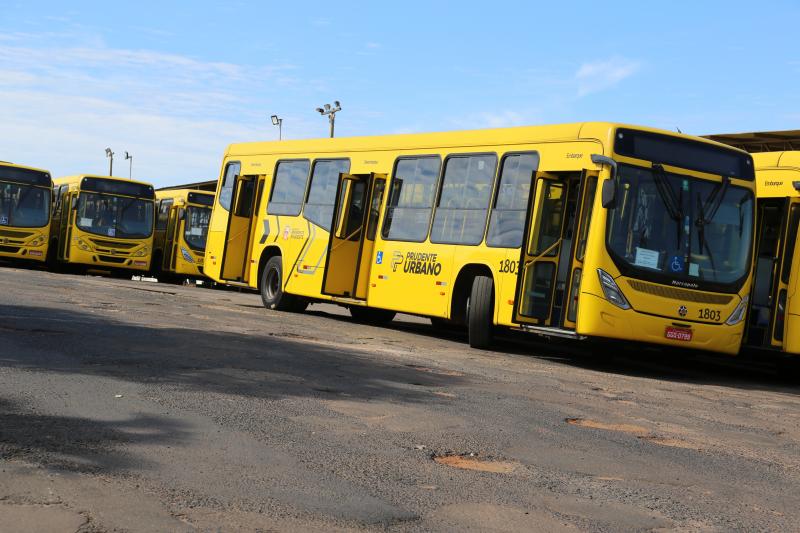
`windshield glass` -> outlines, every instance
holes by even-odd
[[[184,234],[184,239],[189,246],[196,250],[204,250],[206,245],[208,230],[212,209],[205,207],[201,207],[189,206],[186,211],[186,220]]]
[[[622,270],[639,277],[669,282],[679,279],[678,285],[693,286],[714,284],[721,290],[737,290],[732,285],[743,280],[748,271],[754,212],[753,194],[748,189],[659,171],[620,164],[617,176],[617,205],[609,210],[607,240],[608,248]]]
[[[144,238],[151,235],[153,227],[153,202],[149,200],[104,194],[81,192],[79,200],[76,222],[78,227],[85,231],[99,235],[120,238]]]
[[[29,227],[41,227],[46,226],[49,220],[51,191],[45,188],[16,183],[0,182],[0,226]]]

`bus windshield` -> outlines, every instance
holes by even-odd
[[[184,239],[189,246],[196,250],[205,250],[209,224],[212,212],[211,208],[204,207],[188,206],[186,212],[186,220],[184,234]]]
[[[29,227],[42,227],[47,225],[49,220],[51,191],[46,188],[18,183],[0,182],[0,226]]]
[[[79,199],[76,223],[80,229],[97,235],[120,238],[145,238],[151,235],[153,227],[153,201],[136,198],[97,193],[81,192]]]
[[[617,204],[608,213],[607,243],[610,253],[624,274],[687,287],[736,292],[748,273],[754,214],[754,199],[752,193],[744,188],[667,172],[660,168],[650,169],[621,164],[617,176]]]

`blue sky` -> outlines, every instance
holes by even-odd
[[[674,129],[693,134],[800,128],[800,54],[795,40],[800,3],[796,2],[635,2],[555,2],[541,5],[531,2],[375,2],[371,3],[151,1],[127,2],[4,2],[0,14],[0,159],[51,169],[54,175],[108,172],[105,146],[115,150],[115,174],[127,176],[126,150],[133,154],[133,176],[161,186],[217,178],[224,147],[231,142],[277,139],[277,131],[268,118],[273,112],[283,117],[283,138],[327,137],[328,122],[313,109],[339,99],[343,108],[336,118],[336,136],[432,131],[595,120],[610,120]]]

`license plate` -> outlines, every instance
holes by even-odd
[[[29,253],[30,256],[42,257],[43,255],[42,251],[31,250]]]
[[[692,330],[683,328],[667,327],[665,331],[665,336],[667,339],[683,341],[691,341],[692,337]]]
[[[142,267],[146,267],[147,265],[148,264],[144,261],[134,261],[134,266]]]

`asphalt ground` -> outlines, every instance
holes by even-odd
[[[688,354],[665,354],[639,347],[615,347],[547,341],[528,335],[506,335],[492,352],[470,349],[462,332],[434,329],[426,319],[401,315],[386,328],[355,324],[343,308],[315,304],[303,315],[266,311],[257,294],[0,267],[0,531],[711,531],[800,531],[800,408],[800,385],[762,364]]]

